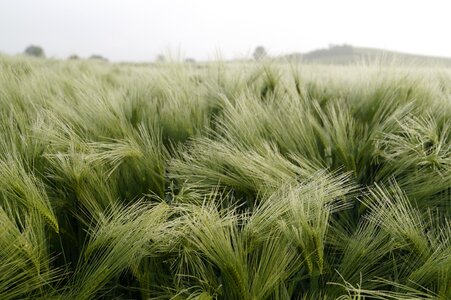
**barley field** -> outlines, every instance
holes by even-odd
[[[377,65],[332,66],[296,65],[272,61],[234,63],[216,62],[200,64],[170,62],[150,65],[117,64],[89,61],[64,61],[0,56],[0,299],[276,299],[451,299],[451,73],[447,70]]]

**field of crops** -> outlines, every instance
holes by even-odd
[[[348,66],[336,67],[291,65],[280,63],[239,63],[124,65],[84,61],[62,61],[0,56],[0,299],[312,299],[451,299],[451,72],[444,70],[375,66]]]

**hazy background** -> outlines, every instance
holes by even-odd
[[[323,0],[307,1],[230,0],[226,1],[202,0],[47,0],[0,0],[0,52],[11,54],[21,53],[30,44],[41,45],[48,57],[66,58],[73,53],[85,58],[93,54],[100,54],[114,61],[153,61],[158,54],[181,51],[182,56],[202,60],[213,58],[220,52],[223,58],[228,59],[250,56],[255,47],[261,45],[272,55],[294,52],[303,52],[326,47],[331,43],[380,48],[419,54],[441,56],[451,56],[451,1],[410,1],[394,0],[364,1],[360,0],[330,1]]]

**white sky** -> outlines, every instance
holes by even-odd
[[[74,54],[85,57],[98,53],[114,61],[152,61],[159,53],[180,52],[183,57],[191,57],[199,60],[216,57],[218,52],[226,59],[250,55],[256,46],[262,45],[272,54],[307,51],[327,47],[329,43],[382,48],[413,53],[451,57],[451,0],[381,0],[377,1],[355,0],[321,0],[305,1],[283,0],[272,1],[266,0],[111,0],[0,0],[0,52],[11,54],[21,53],[30,43],[44,47],[47,56],[61,58]]]

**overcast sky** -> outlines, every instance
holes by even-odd
[[[44,47],[47,56],[61,58],[74,54],[85,57],[98,53],[114,61],[152,61],[159,53],[180,52],[182,57],[191,57],[199,60],[215,58],[219,52],[227,59],[250,55],[256,46],[262,45],[272,54],[303,52],[326,47],[330,44],[348,44],[359,46],[374,47],[413,53],[451,57],[451,1],[447,0],[380,0],[376,1],[356,0],[321,0],[305,1],[283,0],[271,1],[265,0],[43,0],[0,0],[0,52],[11,54],[21,53],[30,43]]]

